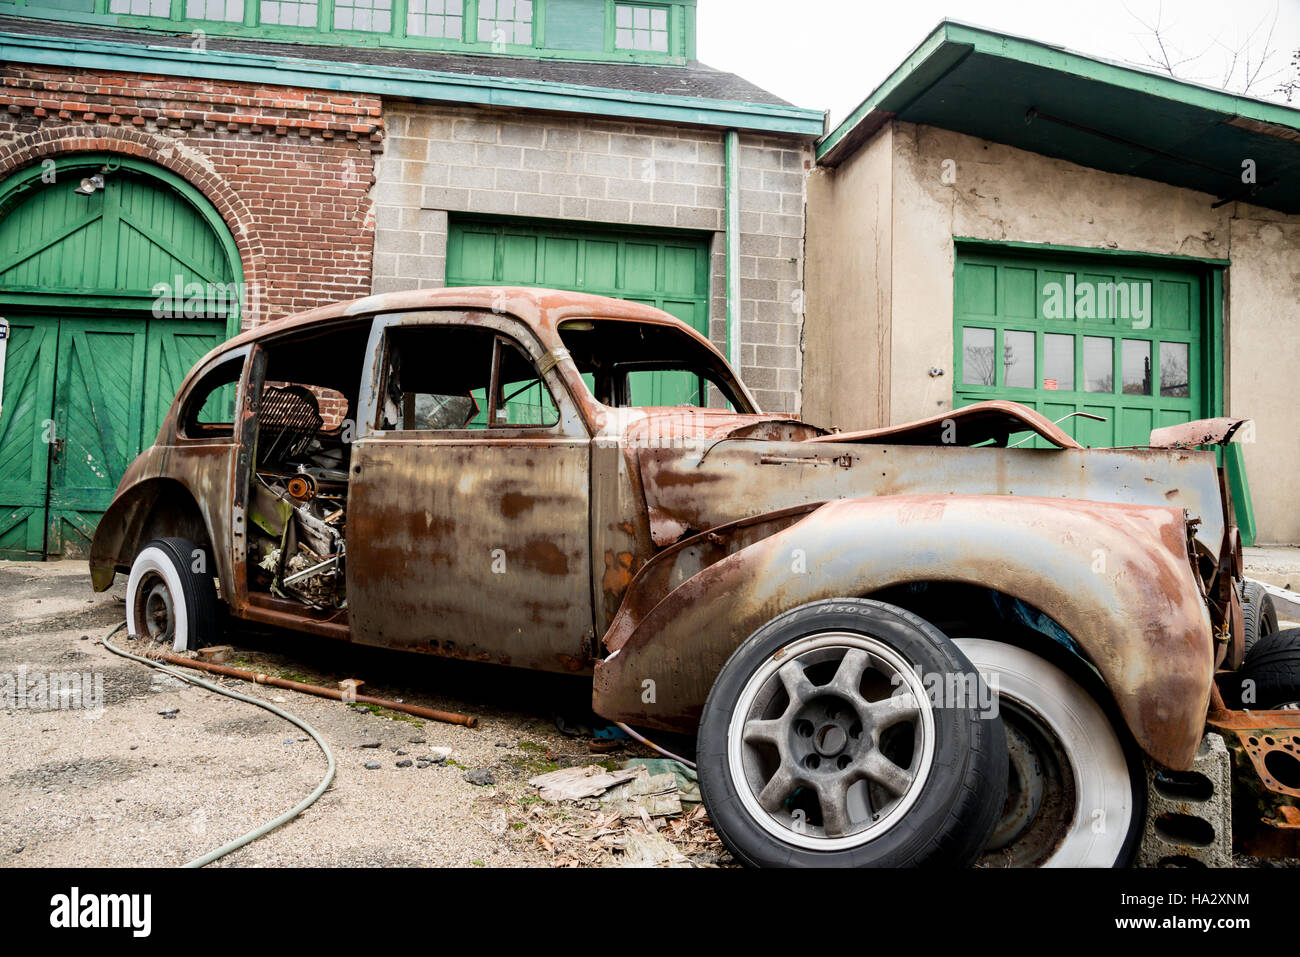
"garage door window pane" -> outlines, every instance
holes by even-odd
[[[1035,374],[1035,336],[1032,332],[1007,330],[1004,334],[1003,362],[1004,366],[1004,383],[1006,387],[1021,388],[1034,388],[1036,379]]]
[[[1187,343],[1169,342],[1160,342],[1160,363],[1161,397],[1189,398],[1190,394],[1189,381],[1189,347]]]
[[[994,363],[994,333],[993,329],[965,328],[963,332],[963,369],[962,382],[966,385],[993,385],[995,368]]]
[[[1114,391],[1113,374],[1113,340],[1105,337],[1084,337],[1084,368],[1085,392],[1110,393]]]
[[[1074,370],[1075,336],[1060,334],[1045,334],[1044,339],[1044,354],[1043,387],[1048,390],[1073,391],[1075,387],[1074,382]]]
[[[1152,395],[1151,358],[1151,342],[1144,340],[1123,340],[1122,356],[1123,393],[1130,395]]]

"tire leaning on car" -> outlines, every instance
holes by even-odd
[[[128,633],[134,638],[143,637],[161,643],[170,643],[174,651],[196,650],[213,636],[216,625],[216,596],[209,556],[207,552],[186,539],[171,537],[151,540],[144,545],[134,559],[128,578],[126,601]]]
[[[859,867],[966,866],[979,857],[1003,808],[1008,780],[1006,738],[994,701],[974,666],[949,638],[911,612],[871,599],[838,599],[811,603],[775,617],[740,645],[718,674],[703,711],[697,746],[698,773],[703,799],[715,829],[737,859],[750,866],[844,866]],[[935,687],[965,689],[956,701],[931,693]]]

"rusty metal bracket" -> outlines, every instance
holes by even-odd
[[[1260,857],[1294,857],[1300,854],[1300,711],[1214,710],[1207,717],[1208,726],[1223,737],[1232,754],[1235,772],[1233,789],[1234,833],[1242,850]]]

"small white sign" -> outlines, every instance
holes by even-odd
[[[5,360],[10,328],[7,319],[0,317],[0,413],[3,413],[3,393],[5,374]]]

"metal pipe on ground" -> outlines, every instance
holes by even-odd
[[[370,704],[432,720],[473,728],[479,723],[476,717],[457,713],[447,712],[359,694],[346,694],[340,690],[276,677],[232,667],[197,661],[169,653],[160,653],[154,657],[172,664],[260,684],[264,684],[350,703]]]

